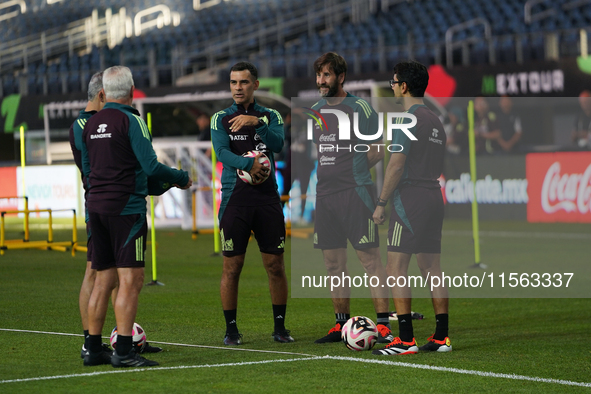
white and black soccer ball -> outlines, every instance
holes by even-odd
[[[376,344],[378,337],[378,332],[376,324],[369,318],[362,316],[356,316],[349,319],[343,326],[341,335],[343,343],[350,349],[356,351],[369,350]]]
[[[255,181],[251,176],[249,172],[238,169],[237,172],[238,176],[242,181],[251,185],[258,185],[266,181],[270,174],[270,170],[266,175],[266,176],[262,178]],[[246,152],[241,156],[246,157],[256,157],[260,153],[262,153],[258,160],[262,165],[266,167],[271,168],[271,163],[269,158],[263,153],[259,151],[254,150]]]
[[[143,328],[138,324],[134,323],[132,331],[132,338],[133,346],[137,353],[141,353],[141,352],[145,346],[147,340],[146,338],[146,334]],[[112,332],[110,338],[110,343],[114,350],[116,348],[117,336],[118,336],[117,331],[117,327],[116,325]]]

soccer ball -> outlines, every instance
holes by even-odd
[[[146,334],[142,327],[138,324],[134,323],[132,331],[132,338],[133,346],[136,351],[136,353],[140,353],[143,349],[146,343]],[[112,332],[110,338],[110,343],[114,350],[116,348],[117,336],[117,327],[116,325]]]
[[[270,170],[264,178],[254,181],[248,171],[244,171],[238,168],[237,173],[239,177],[242,181],[251,185],[258,185],[262,183],[267,180],[270,174]],[[254,157],[260,153],[262,153],[258,160],[264,166],[269,168],[271,167],[271,163],[268,157],[263,153],[259,151],[254,150],[246,152],[241,156],[246,157]]]
[[[349,319],[343,326],[341,335],[343,343],[351,350],[360,351],[365,350],[369,350],[376,344],[378,337],[378,332],[377,327],[371,319],[363,316],[356,316]]]

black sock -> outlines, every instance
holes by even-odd
[[[375,324],[379,325],[380,324],[385,325],[390,328],[389,313],[387,312],[383,312],[385,313],[377,313],[377,323]]]
[[[84,330],[84,346],[87,351],[89,345],[87,341],[88,341],[89,334],[89,330]]]
[[[341,328],[350,318],[350,313],[335,313],[336,320],[336,324],[340,324]]]
[[[88,337],[86,341],[87,345],[87,349],[89,352],[96,353],[100,353],[102,350],[102,340],[101,335],[88,335]]]
[[[285,331],[285,324],[284,326],[286,310],[286,305],[277,305],[273,304],[272,306],[273,310],[274,322],[274,331],[276,332],[280,332]]]
[[[444,340],[447,336],[448,338],[448,314],[446,313],[444,314],[439,314],[435,316],[436,320],[436,330],[433,339],[438,340]]]
[[[414,336],[412,322],[412,318],[411,314],[406,314],[402,315],[398,314],[399,334],[400,339],[405,342],[410,342],[413,340]]]
[[[237,314],[237,309],[232,309],[234,310],[224,310],[224,315],[226,322],[226,332],[229,334],[237,334],[238,332],[237,324],[236,320]]]
[[[132,348],[132,336],[128,336],[118,335],[117,339],[116,348],[117,353],[119,356],[123,356],[128,355]]]

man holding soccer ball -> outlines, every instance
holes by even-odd
[[[257,68],[249,62],[239,62],[230,69],[230,88],[234,102],[232,106],[216,113],[211,119],[211,137],[216,156],[224,165],[222,175],[222,199],[219,210],[220,232],[223,256],[223,269],[220,288],[222,305],[226,324],[225,345],[233,346],[242,344],[242,337],[237,326],[238,285],[251,232],[254,232],[268,277],[274,320],[273,340],[285,344],[294,340],[284,325],[288,292],[288,287],[284,264],[285,223],[274,173],[275,169],[273,154],[281,151],[284,143],[283,121],[281,115],[275,110],[263,107],[255,101],[254,94],[259,85]],[[261,152],[253,155],[252,151]]]

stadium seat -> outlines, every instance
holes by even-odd
[[[75,71],[71,70],[68,74],[67,80],[67,84],[68,92],[74,92],[81,91],[81,86],[82,86],[80,74],[77,70]]]
[[[515,41],[512,36],[505,36],[498,41],[496,46],[497,61],[505,63],[511,63],[516,61]]]
[[[148,72],[140,68],[132,68],[132,74],[134,81],[134,85],[138,88],[142,89],[144,88],[148,88],[150,85],[149,76]]]
[[[488,43],[481,41],[471,46],[470,55],[470,64],[484,64],[488,62],[489,58],[489,50]]]
[[[28,94],[33,95],[37,94],[38,93],[37,88],[37,79],[35,74],[34,73],[32,74],[27,74],[26,77],[27,86]]]
[[[62,93],[61,79],[59,75],[60,74],[55,73],[54,74],[50,74],[48,80],[48,92],[51,94],[58,94]]]
[[[12,94],[18,93],[18,81],[14,76],[10,75],[4,75],[0,81],[3,85],[3,92],[4,96],[6,96]]]
[[[272,77],[285,77],[285,68],[286,64],[285,60],[281,57],[275,57],[272,62],[271,67],[271,71]]]
[[[561,56],[571,57],[575,57],[579,55],[580,50],[579,45],[579,32],[571,32],[560,35],[560,42],[559,47]]]
[[[311,36],[291,28],[282,32],[285,42],[269,42],[263,53],[271,58],[269,68],[274,75],[285,75],[287,70],[279,68],[289,65],[293,74],[306,76],[309,72],[303,65],[323,52],[336,50],[350,58],[359,53],[363,70],[373,73],[379,69],[378,37],[383,37],[388,62],[401,57],[407,51],[402,47],[407,45],[409,31],[414,44],[414,56],[424,62],[433,63],[436,45],[442,45],[446,31],[454,25],[482,16],[491,23],[492,35],[497,37],[496,58],[498,62],[512,62],[516,61],[514,34],[526,34],[588,27],[591,23],[591,5],[583,3],[576,7],[564,11],[557,1],[548,0],[534,6],[533,14],[553,8],[556,12],[553,16],[535,21],[528,25],[524,24],[523,2],[504,0],[489,1],[485,0],[423,0],[392,3],[387,11],[382,11],[380,7],[364,21],[354,24],[348,15],[333,25],[331,30],[319,25]],[[75,89],[74,73],[88,72],[107,66],[123,63],[132,67],[147,67],[149,50],[154,48],[161,81],[170,81],[170,71],[162,71],[172,62],[172,49],[176,47],[186,48],[187,58],[203,61],[203,56],[193,52],[195,44],[225,41],[236,14],[250,20],[255,19],[269,25],[275,25],[279,14],[286,21],[307,8],[312,9],[319,2],[312,0],[290,2],[275,0],[250,0],[246,2],[223,2],[199,11],[194,10],[190,1],[170,0],[129,0],[124,3],[129,17],[150,6],[164,4],[181,15],[181,24],[177,26],[168,25],[160,29],[146,29],[141,36],[125,38],[121,44],[110,49],[93,47],[91,53],[81,56],[53,55],[49,63],[58,60],[57,70],[31,59],[26,72],[35,74],[35,82],[27,81],[30,90],[40,91],[39,81],[45,76],[53,90],[59,83],[51,73],[60,72],[68,74],[68,89]],[[70,23],[90,16],[94,8],[102,16],[108,7],[116,14],[122,4],[113,0],[88,0],[72,6],[66,2],[48,4],[43,0],[36,0],[41,5],[12,20],[9,27],[0,23],[0,35],[4,42],[50,29],[60,28]],[[544,59],[544,40],[541,36],[523,38],[524,61]],[[560,56],[576,56],[578,52],[578,33],[570,32],[560,34]],[[471,46],[470,58],[473,63],[488,62],[487,43],[481,42]],[[454,42],[483,36],[482,25],[453,34]],[[259,53],[257,36],[241,44],[241,49]],[[5,76],[16,70],[2,64],[0,75]],[[454,51],[454,65],[462,62],[461,50]],[[144,83],[149,82],[148,73],[142,73],[137,77]],[[312,15],[313,21],[323,23],[323,17]],[[229,56],[220,52],[220,63]],[[399,15],[416,16],[412,21]],[[334,2],[348,4],[348,0],[334,0]],[[2,81],[11,86],[10,77]],[[295,60],[287,64],[285,56]],[[190,59],[183,66],[190,66]]]

